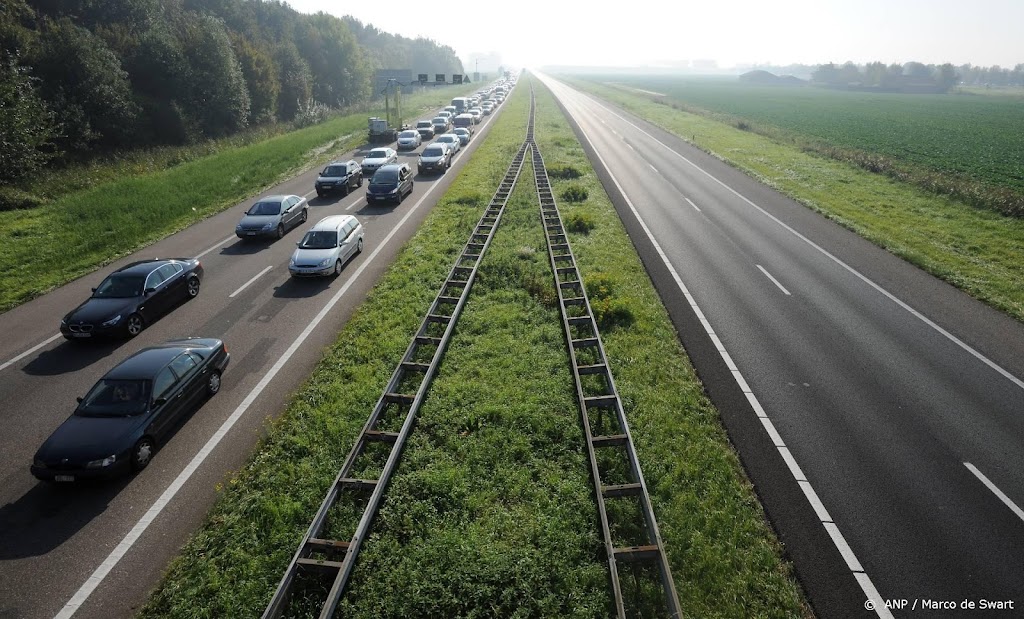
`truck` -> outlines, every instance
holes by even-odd
[[[372,117],[368,118],[368,141],[372,143],[391,142],[397,140],[398,133],[409,127],[402,123],[401,108],[401,86],[395,79],[389,79],[382,92],[385,102],[385,118]]]

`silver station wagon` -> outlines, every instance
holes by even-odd
[[[338,276],[346,262],[362,250],[364,232],[363,227],[355,217],[350,215],[333,215],[320,220],[306,233],[302,240],[296,243],[297,248],[293,253],[289,262],[289,272],[294,277]]]

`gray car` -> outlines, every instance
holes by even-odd
[[[304,197],[293,195],[274,195],[261,198],[248,209],[242,219],[236,227],[235,232],[239,238],[244,239],[259,237],[267,237],[280,238],[291,228],[306,221],[308,217],[308,203]]]
[[[313,226],[298,243],[289,263],[289,272],[294,277],[338,276],[344,264],[356,254],[362,251],[363,243],[363,227],[355,217],[350,215],[333,215],[322,219]]]

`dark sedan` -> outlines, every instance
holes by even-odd
[[[177,258],[140,261],[128,265],[112,273],[93,291],[92,296],[64,317],[60,326],[61,333],[69,340],[88,339],[100,336],[134,337],[156,318],[172,309],[181,301],[198,296],[204,269],[198,259]]]
[[[158,346],[142,349],[112,369],[82,398],[74,412],[39,448],[31,466],[31,473],[41,480],[67,482],[90,478],[110,477],[130,470],[139,471],[149,463],[156,450],[195,406],[220,390],[222,374],[229,362],[230,356],[223,342],[212,338],[190,338],[170,341]]]

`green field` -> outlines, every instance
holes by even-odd
[[[812,87],[776,87],[748,85],[734,79],[611,75],[586,78],[591,81],[619,84],[631,88],[662,93],[687,109],[721,115],[733,124],[742,119],[751,129],[796,141],[878,155],[911,170],[929,171],[977,183],[988,188],[1008,190],[1024,197],[1024,98],[1012,95],[920,95],[839,91]]]

